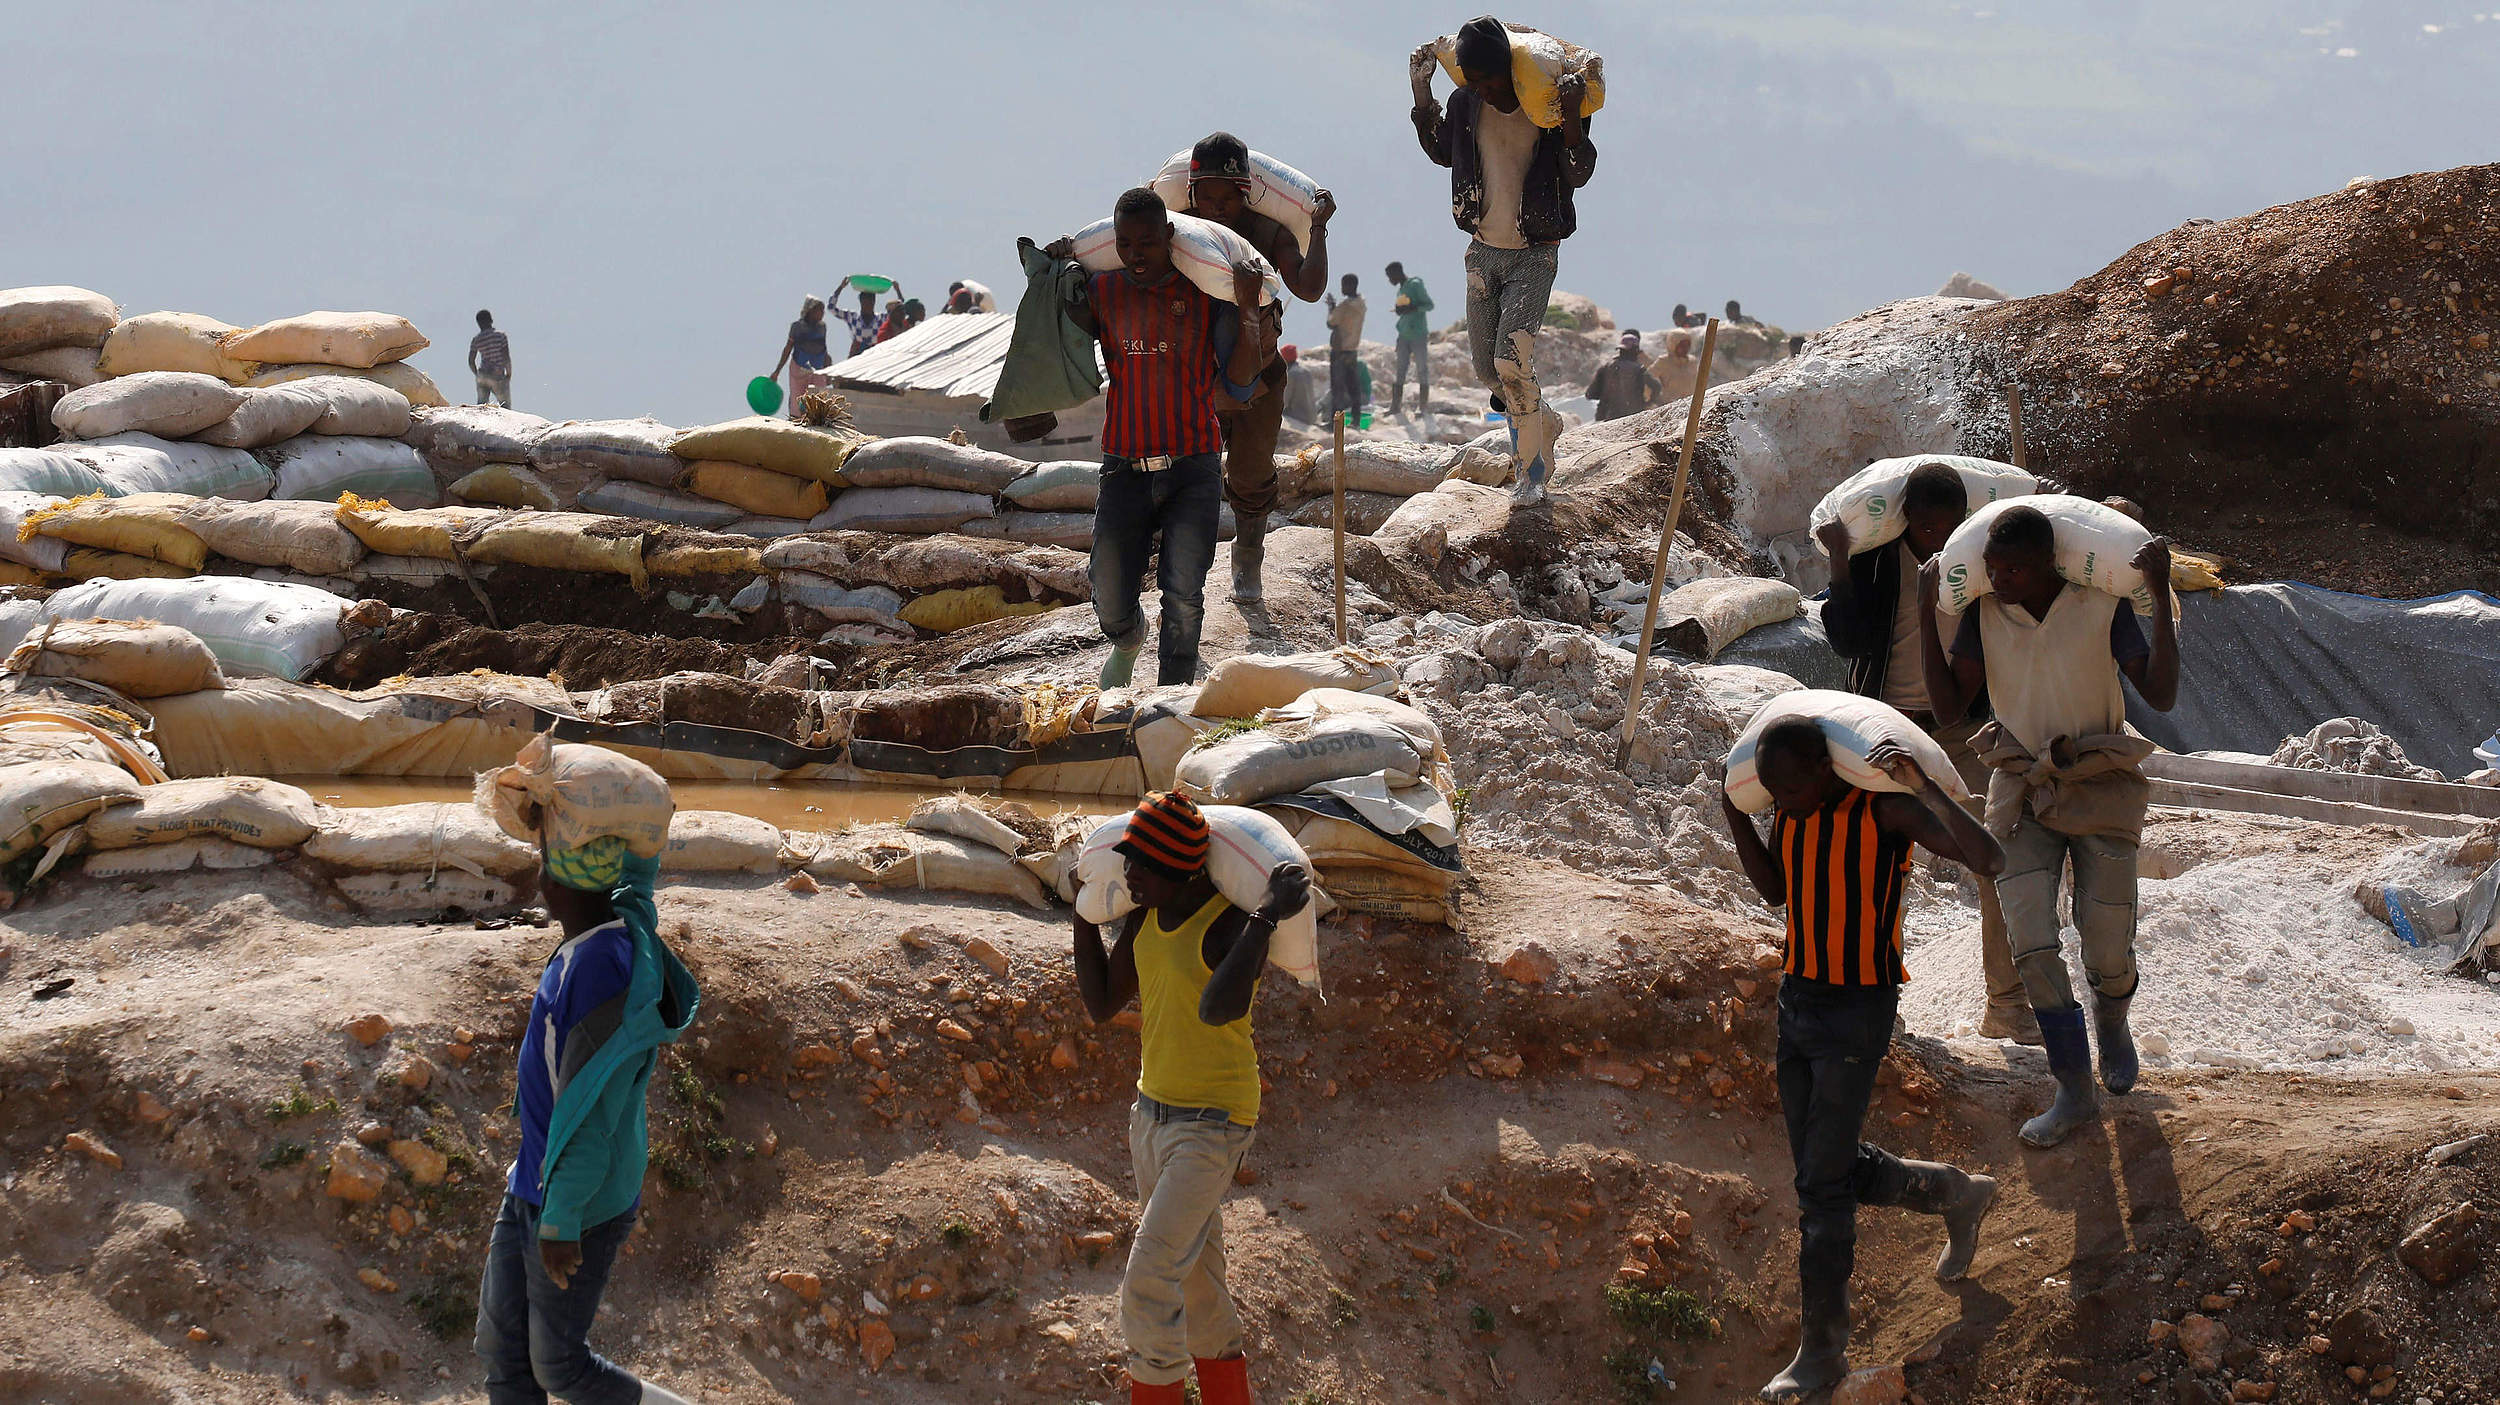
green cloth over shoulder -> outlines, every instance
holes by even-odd
[[[1048,432],[1047,423],[1029,434],[1016,433],[1016,423],[1083,405],[1102,393],[1102,374],[1094,336],[1069,316],[1068,307],[1084,305],[1090,274],[1073,260],[1054,260],[1029,238],[1018,240],[1018,252],[1027,276],[1027,287],[1018,304],[1009,349],[991,400],[980,410],[983,423],[1009,421],[1011,436],[1021,441]]]

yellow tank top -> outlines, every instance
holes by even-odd
[[[1146,911],[1133,946],[1142,1010],[1142,1056],[1138,1090],[1147,1097],[1172,1106],[1224,1109],[1236,1125],[1255,1126],[1260,1103],[1260,1081],[1249,1016],[1222,1026],[1210,1026],[1199,1018],[1200,1000],[1212,974],[1203,957],[1203,943],[1210,926],[1230,907],[1219,894],[1173,931],[1162,928],[1159,909]]]

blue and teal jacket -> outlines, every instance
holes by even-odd
[[[637,1206],[648,1159],[646,1093],[660,1046],[680,1039],[695,1018],[700,996],[692,975],[658,936],[653,898],[657,861],[632,858],[611,897],[618,919],[568,938],[550,958],[542,974],[520,1049],[515,1104],[522,1144],[506,1180],[509,1194],[540,1208],[540,1238],[566,1241]]]

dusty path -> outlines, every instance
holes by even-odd
[[[1532,861],[1481,853],[1464,936],[1387,924],[1331,929],[1329,1000],[1270,986],[1259,1015],[1270,1109],[1227,1226],[1267,1398],[1321,1401],[1737,1399],[1785,1358],[1794,1239],[1767,1059],[1769,988],[1753,961],[1771,934],[1680,899]],[[478,1399],[463,1317],[508,1144],[511,1041],[547,932],[358,924],[288,882],[193,876],[175,901],[111,885],[67,884],[7,924],[8,1023],[0,1039],[0,1398],[39,1400]],[[654,1087],[656,1170],[602,1339],[616,1354],[705,1400],[1064,1401],[1114,1398],[1117,1273],[1132,1212],[1121,1126],[1135,1039],[1074,1007],[1059,921],[999,907],[829,893],[802,900],[762,882],[666,889],[662,912],[707,988],[700,1035]],[[2355,1305],[2380,1314],[2405,1387],[2464,1401],[2497,1380],[2488,1338],[2462,1328],[2493,1305],[2479,1273],[2435,1291],[2388,1255],[2394,1236],[2445,1203],[2500,1193],[2500,1152],[2425,1168],[2422,1149],[2491,1128],[2500,1080],[2350,1082],[2158,1073],[2099,1130],[2049,1154],[2019,1152],[2007,1129],[2041,1099],[2035,1055],[1962,1060],[1925,1041],[1900,1045],[1870,1136],[1991,1168],[2008,1186],[1972,1283],[1948,1290],[1928,1281],[1929,1226],[1898,1214],[1867,1215],[1859,1277],[1862,1365],[1922,1358],[1908,1376],[1924,1400],[2228,1399],[2228,1388],[2146,1334],[2214,1293],[2241,1356],[2220,1369],[2281,1384],[2283,1399],[2350,1398],[2305,1339]],[[370,1123],[446,1154],[440,1186],[392,1171],[361,1207],[325,1194],[336,1145]],[[1718,1332],[1689,1339],[1609,1309],[1627,1264],[1649,1287],[1688,1289]],[[1526,986],[1492,968],[1525,938],[1553,957],[1551,976]],[[370,1049],[341,1031],[358,1014],[383,1013],[394,1030]],[[115,1170],[63,1145],[84,1130],[123,1160]],[[1638,1381],[1653,1357],[1682,1387],[1671,1397]],[[976,936],[1006,958],[1003,978],[960,946]],[[2315,1232],[2276,1234],[2291,1209],[2315,1214]],[[67,974],[77,984],[41,1003],[29,991]]]

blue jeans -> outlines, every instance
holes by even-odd
[[[1810,1298],[1820,1284],[1827,1293],[1845,1286],[1854,1264],[1856,1208],[1861,1204],[1896,1205],[1907,1187],[1908,1173],[1899,1158],[1860,1139],[1879,1068],[1889,1049],[1898,1000],[1897,986],[1845,987],[1791,976],[1782,980],[1778,998],[1776,1076],[1792,1154],[1800,1216],[1800,1270]]]
[[[494,1226],[480,1293],[475,1348],[485,1364],[489,1405],[544,1405],[552,1396],[576,1405],[635,1405],[643,1395],[639,1379],[591,1351],[586,1340],[615,1258],[637,1217],[631,1210],[586,1230],[581,1241],[582,1259],[565,1289],[557,1289],[547,1274],[539,1253],[539,1208],[507,1193]]]
[[[1158,582],[1161,604],[1158,684],[1187,684],[1195,680],[1204,615],[1204,584],[1214,556],[1224,491],[1221,455],[1213,452],[1176,457],[1168,467],[1151,474],[1135,468],[1127,458],[1105,455],[1089,566],[1093,602],[1103,635],[1117,647],[1135,648],[1145,640],[1140,595],[1146,561],[1161,536]]]

